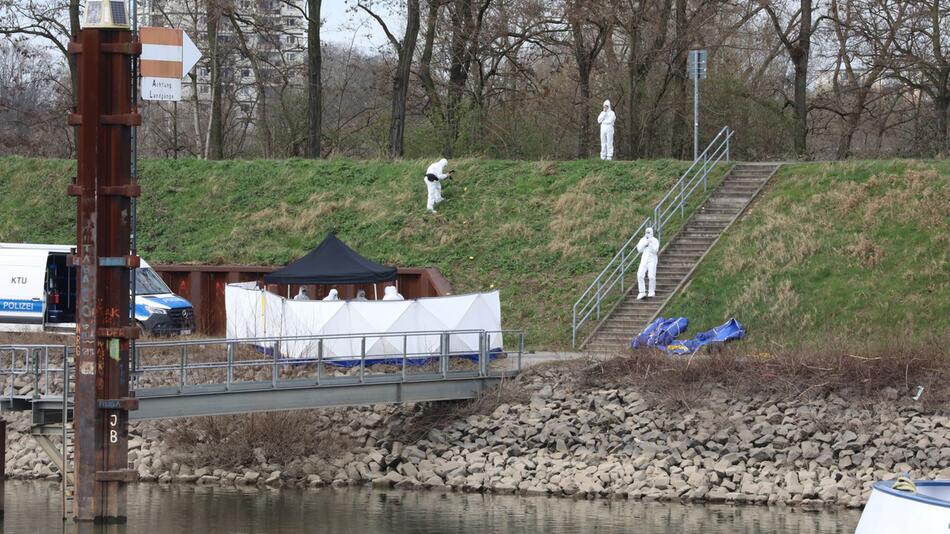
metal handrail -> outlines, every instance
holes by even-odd
[[[323,364],[358,361],[358,382],[366,382],[366,369],[380,360],[398,360],[401,371],[397,373],[374,373],[404,381],[414,379],[406,371],[407,363],[420,359],[439,359],[440,379],[450,379],[465,376],[491,377],[507,374],[491,367],[491,338],[496,335],[517,337],[514,350],[503,350],[508,357],[516,357],[516,370],[521,370],[524,347],[524,332],[519,330],[469,330],[390,332],[359,334],[342,334],[255,338],[225,338],[151,341],[138,343],[135,348],[136,353],[130,364],[132,377],[140,377],[146,373],[166,372],[178,373],[177,384],[167,384],[181,393],[188,384],[188,375],[190,371],[219,369],[225,371],[217,384],[229,391],[234,383],[234,371],[241,368],[256,367],[271,369],[270,388],[278,388],[285,382],[297,379],[283,379],[278,375],[281,367],[298,365],[317,364],[317,375],[312,385],[319,386],[324,382]],[[70,349],[63,345],[0,345],[0,376],[10,376],[10,392],[0,392],[0,397],[12,397],[16,394],[13,384],[17,376],[30,375],[34,397],[53,394],[50,373],[59,374],[68,370],[67,365],[51,365],[49,359],[50,350],[61,351],[67,361]],[[251,345],[259,347],[289,341],[314,341],[318,352],[315,358],[297,358],[281,357],[278,344],[270,358],[234,359],[238,345]],[[142,364],[142,351],[152,348],[173,348],[179,352],[180,360],[174,363]],[[323,353],[325,341],[359,341],[360,354],[325,358]],[[225,350],[224,358],[211,361],[189,361],[188,348],[203,345],[223,345]],[[394,353],[367,354],[367,339],[402,338],[402,350]],[[408,352],[408,340],[414,337],[438,337],[438,349]],[[453,358],[478,355],[475,370],[449,371],[448,361]],[[478,336],[475,350],[451,346],[452,339],[460,336]],[[132,386],[135,391],[143,393],[151,389]],[[425,379],[433,379],[434,375],[426,375]],[[9,352],[10,358],[3,358]]]
[[[663,235],[663,231],[678,211],[681,218],[685,218],[686,204],[701,183],[705,192],[708,186],[708,177],[721,161],[730,161],[731,140],[735,132],[725,125],[655,206],[652,217],[647,217],[574,303],[572,310],[572,346],[577,347],[577,333],[593,315],[599,321],[603,302],[617,286],[622,295],[626,290],[626,276],[631,267],[641,255],[634,246],[646,228],[652,226],[658,239]]]

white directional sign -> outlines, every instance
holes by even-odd
[[[141,92],[143,100],[176,101],[181,99],[181,80],[194,66],[201,57],[201,53],[185,32],[179,29],[152,27],[143,27],[140,31],[142,50],[140,58]]]

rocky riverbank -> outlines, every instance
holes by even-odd
[[[591,498],[764,503],[809,506],[862,506],[874,481],[908,471],[914,478],[950,478],[950,419],[944,413],[929,411],[896,390],[885,390],[884,400],[865,404],[831,394],[815,397],[778,398],[761,395],[737,399],[722,389],[710,388],[700,403],[688,406],[655,401],[632,389],[587,389],[575,385],[554,368],[518,379],[525,401],[491,405],[487,413],[468,415],[443,424],[422,426],[427,410],[420,406],[336,409],[312,413],[305,427],[291,430],[303,438],[315,440],[308,454],[277,463],[261,448],[253,450],[253,459],[236,468],[197,464],[189,447],[214,447],[213,438],[207,430],[195,430],[194,443],[187,447],[168,439],[172,424],[180,434],[182,423],[141,423],[132,425],[129,458],[145,482],[231,485],[309,486],[369,484],[373,486]],[[59,478],[29,433],[28,418],[8,414],[7,475],[14,478]]]

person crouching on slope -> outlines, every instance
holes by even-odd
[[[439,203],[443,201],[441,181],[451,177],[452,171],[446,173],[444,170],[448,162],[443,158],[429,166],[424,179],[427,187],[428,196],[427,199],[427,210],[436,214],[435,206]]]

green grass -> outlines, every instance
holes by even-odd
[[[895,339],[950,335],[950,161],[860,161],[836,163],[794,164],[783,167],[745,215],[719,242],[697,269],[686,289],[675,297],[662,315],[689,316],[693,333],[716,326],[732,315],[748,327],[752,343],[763,348],[804,346],[824,340]]]
[[[425,188],[421,175],[428,162],[332,160],[315,162],[303,160],[261,161],[146,160],[141,162],[140,252],[148,261],[285,264],[310,250],[333,227],[344,241],[374,260],[402,266],[437,266],[459,293],[501,289],[504,327],[526,329],[530,348],[564,348],[570,345],[571,305],[686,166],[680,161],[603,162],[598,161],[534,162],[471,159],[452,162],[459,178],[445,184],[445,201],[435,216],[425,213]],[[709,254],[684,290],[663,313],[690,317],[692,332],[708,329],[735,315],[749,330],[751,347],[797,346],[825,339],[892,338],[950,333],[950,162],[864,161],[785,165],[749,210]],[[73,161],[0,158],[0,241],[73,243],[75,201],[65,195]]]
[[[501,289],[504,327],[526,329],[529,347],[557,348],[570,346],[570,306],[686,167],[683,162],[666,160],[604,163],[597,160],[562,162],[533,162],[472,159],[451,162],[458,178],[445,184],[444,201],[437,216],[425,213],[425,187],[422,176],[428,161],[355,161],[340,159],[316,162],[296,159],[277,161],[144,160],[139,166],[143,193],[139,205],[139,254],[153,262],[255,263],[282,265],[311,250],[332,227],[347,244],[374,260],[401,266],[438,266],[459,293]],[[75,168],[73,161],[0,158],[0,241],[73,243],[75,202],[64,193]]]

